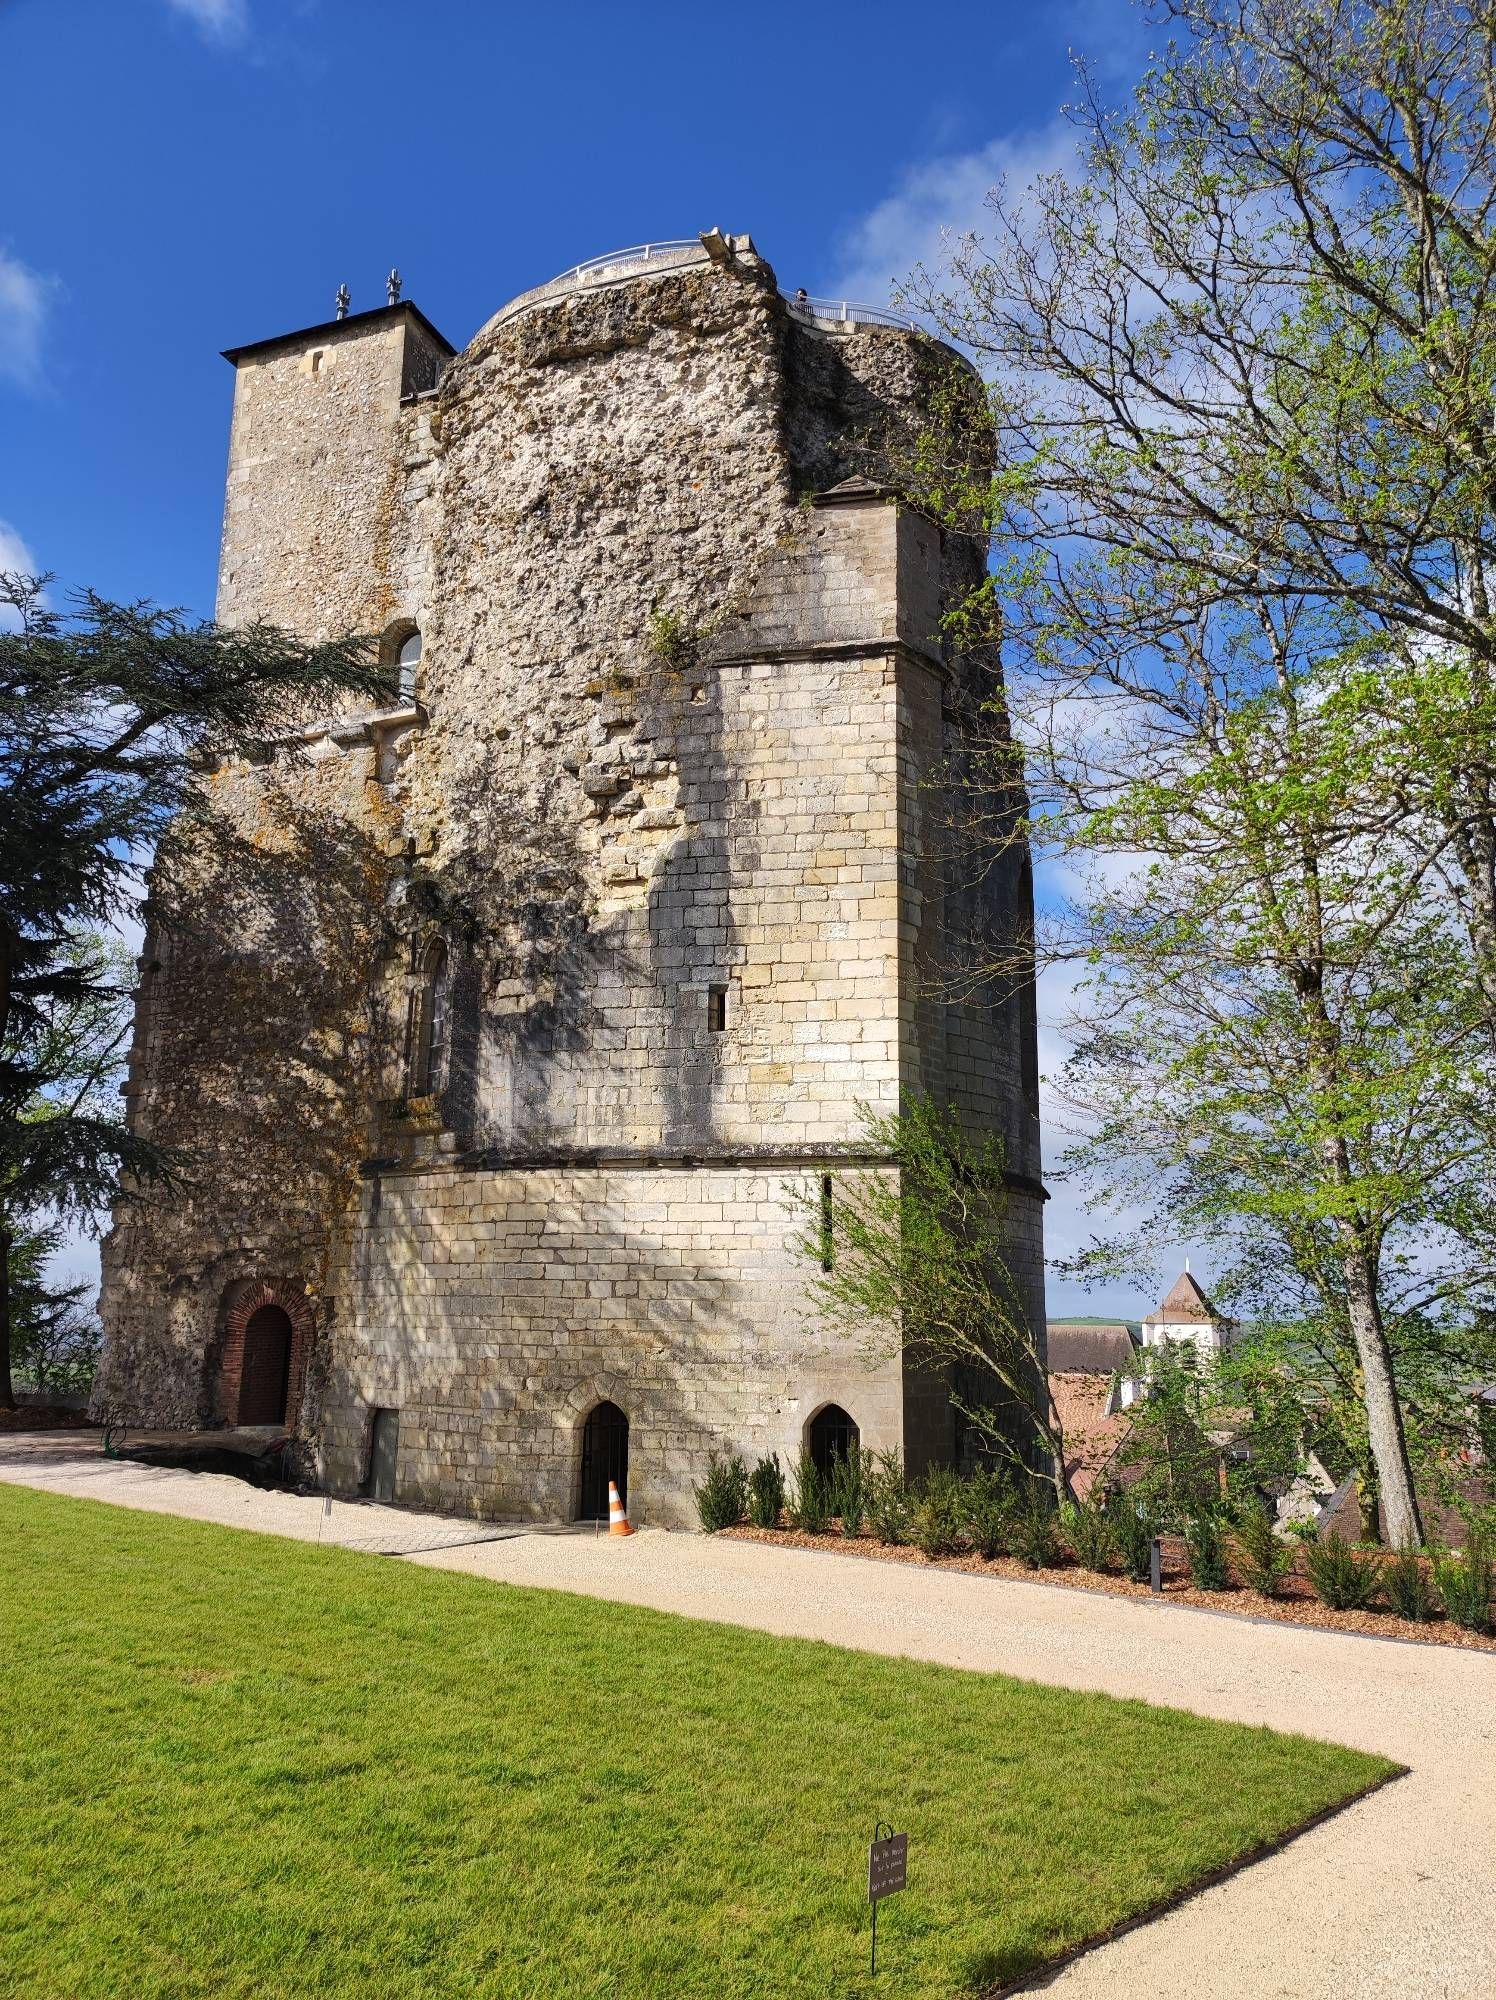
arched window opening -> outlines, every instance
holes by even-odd
[[[829,1476],[836,1462],[848,1459],[861,1440],[858,1426],[843,1408],[832,1403],[817,1413],[808,1427],[808,1448],[812,1461],[823,1475]]]
[[[288,1313],[277,1305],[263,1305],[251,1315],[245,1327],[237,1422],[242,1426],[281,1426],[286,1419],[293,1328]]]
[[[379,642],[379,658],[382,666],[395,681],[398,690],[396,698],[401,706],[414,702],[417,674],[423,651],[423,641],[420,629],[408,618],[396,621],[384,629]]]
[[[399,674],[399,688],[402,699],[409,703],[415,696],[417,670],[422,657],[422,636],[418,629],[405,636],[396,655]]]
[[[577,1520],[605,1520],[609,1512],[609,1481],[616,1484],[622,1501],[627,1502],[629,1421],[625,1413],[609,1400],[594,1406],[583,1425],[581,1472]]]
[[[445,1087],[447,1054],[450,981],[448,955],[444,945],[438,942],[430,947],[423,960],[417,985],[411,997],[408,1030],[408,1095],[417,1097],[437,1094]]]

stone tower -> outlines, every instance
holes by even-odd
[[[834,1432],[929,1463],[956,1448],[947,1385],[814,1324],[787,1199],[859,1152],[858,1101],[893,1109],[902,1090],[927,1091],[1005,1141],[1015,1269],[1036,1328],[1044,1323],[1033,987],[952,993],[941,972],[969,950],[1027,935],[1032,895],[1019,846],[973,886],[944,860],[938,773],[957,755],[975,663],[950,653],[941,619],[981,575],[982,551],[893,498],[908,442],[940,423],[980,457],[979,399],[958,356],[881,316],[787,300],[748,239],[716,233],[595,262],[506,305],[459,354],[407,303],[229,351],[237,373],[218,607],[225,623],[265,619],[309,637],[375,632],[402,688],[380,712],[288,717],[282,741],[205,776],[206,811],[157,859],[128,1098],[138,1125],[194,1152],[187,1199],[121,1212],[105,1253],[103,1404],[155,1423],[286,1421],[326,1485],[487,1515],[573,1516],[592,1507],[600,1469],[624,1470],[635,1517],[680,1524],[712,1450],[797,1457]]]

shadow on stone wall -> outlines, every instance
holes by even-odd
[[[181,822],[165,844],[153,872],[131,1091],[140,1126],[185,1157],[186,1187],[170,1200],[146,1194],[121,1208],[107,1246],[106,1353],[95,1400],[151,1421],[198,1421],[210,1414],[220,1302],[228,1282],[263,1275],[323,1289],[331,1237],[354,1187],[393,1030],[378,1000],[375,970],[389,958],[388,867],[377,832],[306,796],[293,801],[277,773],[258,785],[252,825],[239,815],[209,810]]]
[[[630,1507],[638,1519],[690,1524],[690,1484],[702,1476],[710,1450],[767,1448],[764,1426],[752,1421],[767,1379],[788,1380],[793,1361],[772,1334],[771,1293],[755,1298],[709,1254],[664,1242],[658,1219],[641,1227],[639,1181],[601,1168],[584,1173],[457,1174],[455,1184],[476,1213],[498,1213],[505,1195],[524,1214],[505,1221],[502,1246],[487,1237],[481,1259],[465,1255],[473,1223],[449,1220],[428,1181],[369,1189],[352,1272],[356,1324],[344,1323],[329,1348],[327,1476],[335,1491],[353,1492],[366,1476],[371,1413],[381,1406],[400,1410],[401,1500],[479,1515],[572,1519],[576,1511],[583,1417],[598,1400],[614,1400],[630,1419]],[[601,1293],[598,1271],[628,1271],[615,1292]],[[702,1407],[707,1384],[722,1397],[720,1409]],[[696,1177],[680,1174],[681,1195],[696,1192]]]

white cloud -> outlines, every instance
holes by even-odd
[[[249,28],[248,0],[168,0],[168,4],[195,24],[207,39],[222,46],[238,45],[246,39]]]
[[[4,520],[0,520],[0,571],[32,576],[38,573],[39,566],[31,550],[14,528]],[[15,629],[18,622],[16,614],[7,607],[0,606],[0,631]]]
[[[33,386],[40,378],[46,320],[57,286],[57,280],[36,271],[0,247],[0,378],[8,378],[24,387]]]
[[[6,521],[0,519],[0,570],[36,574],[37,566],[33,553],[18,532]]]
[[[1063,118],[1056,117],[1043,127],[993,140],[979,150],[930,159],[908,169],[894,192],[874,206],[841,242],[830,292],[871,304],[883,304],[919,263],[937,269],[949,241],[970,234],[983,235],[992,220],[986,201],[990,190],[1003,183],[1012,197],[1040,176],[1064,171],[1076,161],[1076,133]]]

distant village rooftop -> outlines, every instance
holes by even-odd
[[[1131,1372],[1135,1368],[1137,1350],[1131,1330],[1126,1322],[1073,1321],[1049,1321],[1047,1328],[1047,1355],[1050,1372],[1080,1372],[1106,1375]]]
[[[1236,1321],[1215,1306],[1186,1266],[1159,1306],[1141,1322],[1144,1348],[1158,1348],[1169,1344],[1194,1349],[1201,1355],[1220,1352],[1232,1344],[1238,1330]]]

